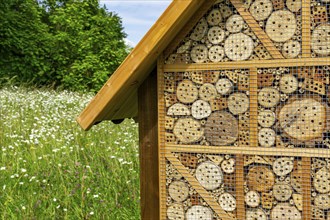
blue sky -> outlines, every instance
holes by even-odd
[[[137,0],[100,0],[101,5],[105,4],[108,10],[116,12],[122,19],[125,32],[128,36],[127,35],[127,40],[131,42],[132,46],[135,46],[142,38],[164,11],[171,2],[171,0],[143,0],[145,1]]]

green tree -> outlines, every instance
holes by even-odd
[[[98,0],[46,0],[42,1],[28,0],[9,0],[10,4],[6,2],[6,10],[2,10],[1,18],[6,17],[4,25],[0,25],[0,33],[5,29],[4,39],[0,44],[0,48],[1,54],[5,53],[6,55],[0,58],[0,75],[16,75],[23,74],[25,77],[18,77],[19,80],[28,81],[43,85],[47,84],[51,84],[75,90],[98,90],[119,65],[128,54],[128,50],[123,40],[126,36],[123,30],[121,20],[116,14],[109,12],[104,8],[100,7]],[[25,10],[14,11],[17,5],[24,5]],[[25,60],[21,57],[23,53]],[[19,24],[19,28],[15,28]]]
[[[39,81],[44,83],[41,76],[51,69],[47,61],[48,57],[44,55],[47,54],[49,49],[48,45],[51,38],[48,26],[41,21],[42,11],[35,0],[8,0],[0,2],[0,79],[4,80],[15,77],[20,81]]]
[[[85,0],[81,1],[73,0],[53,2],[47,4],[50,8],[48,20],[54,39],[53,51],[52,55],[54,63],[54,67],[61,84],[66,87],[78,89],[99,89],[107,79],[111,73],[113,73],[127,55],[127,49],[123,39],[126,37],[123,31],[121,20],[117,15],[107,11],[99,6],[98,0]]]

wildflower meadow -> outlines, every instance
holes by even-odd
[[[78,115],[92,97],[92,94],[84,94],[65,91],[56,91],[45,89],[28,89],[17,87],[0,88],[0,219],[126,219],[139,219],[139,190],[138,143],[137,124],[131,120],[125,120],[121,125],[115,125],[110,122],[104,122],[94,127],[88,132],[83,131],[75,120]]]

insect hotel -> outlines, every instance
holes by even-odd
[[[234,219],[241,220],[330,220],[330,26],[330,0],[174,0],[165,12],[90,103],[77,119],[80,124],[86,130],[105,119],[117,122],[125,118],[137,118],[139,122],[141,178],[141,219],[196,220]]]

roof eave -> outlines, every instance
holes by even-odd
[[[127,96],[131,96],[133,92],[136,92],[138,88],[152,70],[160,53],[165,50],[167,46],[173,39],[179,31],[187,22],[191,17],[206,0],[173,0],[173,1],[163,14],[118,68],[115,72],[82,112],[77,119],[77,121],[84,130],[88,130],[96,123],[104,120],[107,114],[107,120],[112,120],[111,116],[119,112],[126,95]]]

